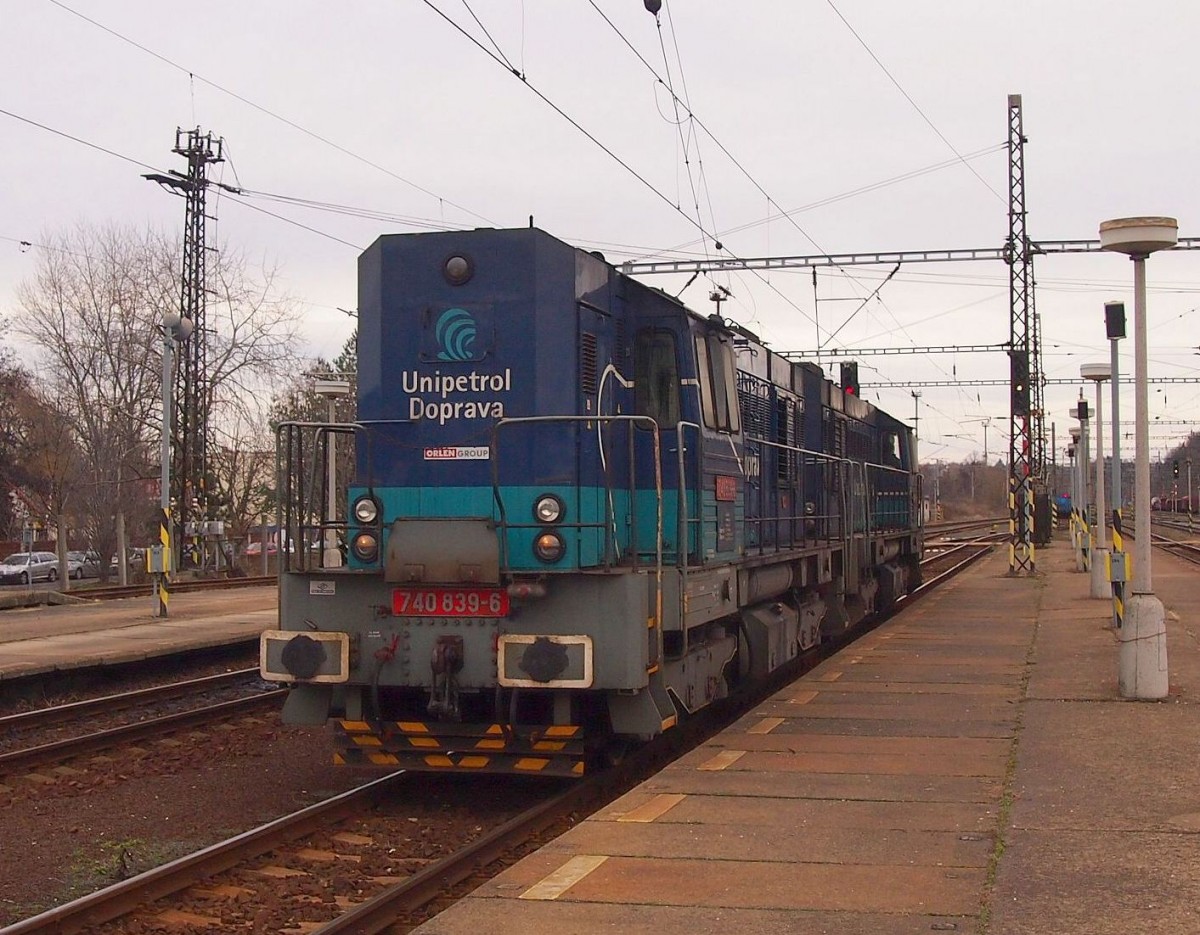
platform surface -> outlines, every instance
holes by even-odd
[[[275,587],[254,587],[235,589],[180,593],[171,596],[169,617],[154,617],[155,600],[149,596],[89,603],[6,610],[0,612],[0,685],[4,680],[78,668],[135,662],[156,656],[256,639],[262,631],[276,627],[278,595]]]
[[[1110,603],[1089,598],[1089,576],[1076,573],[1069,543],[1060,540],[1037,554],[1037,577],[1008,578],[1006,553],[998,552],[768,700],[753,713],[416,930],[424,935],[624,933],[910,935],[940,931],[994,935],[1200,933],[1200,591],[1196,566],[1155,552],[1155,591],[1167,607],[1171,697],[1159,703],[1121,701],[1117,691],[1118,645],[1109,623]]]

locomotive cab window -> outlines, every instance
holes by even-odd
[[[898,434],[894,432],[885,432],[882,437],[882,449],[883,463],[888,466],[901,467],[901,454]]]
[[[697,359],[697,366],[704,420],[705,425],[710,428],[732,433],[740,433],[740,415],[736,386],[736,371],[732,340],[727,336],[711,333],[706,335],[697,335],[695,339]]]
[[[659,329],[644,329],[638,333],[635,348],[635,401],[636,413],[654,418],[660,428],[675,427],[680,417],[679,384],[675,337],[672,332]]]

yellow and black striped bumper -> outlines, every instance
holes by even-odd
[[[409,721],[377,722],[338,720],[334,722],[335,740],[334,762],[338,765],[376,766],[438,772],[472,772],[581,777],[585,769],[585,749],[582,727],[569,725],[525,726],[513,727],[497,724],[463,724]]]

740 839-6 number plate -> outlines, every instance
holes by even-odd
[[[398,588],[393,591],[393,614],[397,616],[426,617],[503,617],[509,614],[509,595],[505,589],[497,588]]]

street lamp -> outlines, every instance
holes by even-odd
[[[1070,426],[1069,431],[1072,442],[1068,450],[1072,463],[1072,486],[1071,505],[1072,541],[1074,547],[1077,571],[1085,571],[1086,565],[1083,549],[1083,522],[1080,504],[1085,497],[1080,480],[1080,465],[1084,460],[1081,442],[1082,432],[1079,426]],[[1071,418],[1078,418],[1078,412],[1073,408],[1069,413]]]
[[[1186,458],[1187,476],[1187,496],[1186,500],[1187,506],[1189,534],[1191,532],[1193,524],[1192,487],[1192,460],[1190,456]]]
[[[337,534],[334,525],[337,519],[336,500],[336,434],[330,429],[327,438],[327,475],[326,526],[323,538],[324,542],[322,567],[327,568],[341,567],[342,563],[341,553],[338,547]],[[347,396],[350,391],[350,385],[348,381],[340,379],[319,379],[314,382],[313,391],[326,399],[328,404],[328,421],[331,426],[337,422],[336,405],[338,399]]]
[[[1134,217],[1101,221],[1099,232],[1102,249],[1127,254],[1134,263],[1135,399],[1135,553],[1133,585],[1120,634],[1119,685],[1122,697],[1138,699],[1160,699],[1168,694],[1167,650],[1164,607],[1152,591],[1150,504],[1148,386],[1145,260],[1151,253],[1176,246],[1178,237],[1177,219],[1166,217]]]
[[[162,410],[159,542],[150,549],[150,568],[155,578],[156,616],[165,617],[169,616],[169,591],[175,545],[172,534],[173,523],[170,513],[170,470],[173,417],[172,391],[174,371],[174,352],[176,342],[185,342],[191,334],[194,326],[193,320],[173,311],[164,313],[161,332],[163,338],[162,353]],[[124,566],[126,557],[122,553],[119,557],[119,567]]]
[[[1105,523],[1106,506],[1105,501],[1102,394],[1102,383],[1111,377],[1110,363],[1090,363],[1081,366],[1081,378],[1095,382],[1096,402],[1096,412],[1095,416],[1096,438],[1095,495],[1096,500],[1095,545],[1092,551],[1091,582],[1091,597],[1110,600],[1111,594],[1106,567],[1108,550]]]

